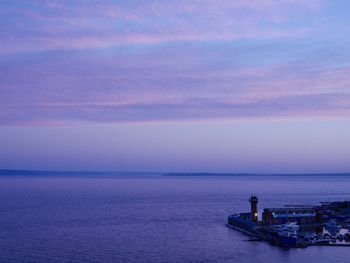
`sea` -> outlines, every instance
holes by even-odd
[[[135,174],[103,176],[90,174],[86,176],[81,175],[63,176],[0,176],[0,262],[209,262],[243,262],[324,263],[341,263],[350,262],[350,248],[342,247],[312,247],[296,249],[285,249],[273,246],[261,241],[249,241],[249,237],[225,226],[229,214],[249,211],[250,207],[248,200],[251,194],[257,195],[259,200],[258,206],[260,214],[264,207],[279,207],[285,205],[317,205],[321,201],[337,201],[350,200],[350,176],[334,175],[307,176],[301,175],[290,176],[286,175],[200,176],[201,175],[168,176],[145,174]]]

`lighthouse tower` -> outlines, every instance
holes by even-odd
[[[258,221],[258,215],[257,206],[258,200],[257,196],[254,196],[252,195],[249,200],[249,201],[251,204],[251,221],[257,223]]]

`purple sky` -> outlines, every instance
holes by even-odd
[[[350,171],[350,139],[350,0],[275,0],[225,1],[211,0],[177,1],[59,0],[5,0],[0,2],[0,124],[0,166],[5,168],[99,170],[249,172],[339,172]]]

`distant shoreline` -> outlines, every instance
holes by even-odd
[[[26,170],[4,169],[0,169],[0,176],[74,176],[106,176],[111,177],[116,176],[147,176],[178,177],[223,177],[246,176],[350,176],[350,173],[207,173],[183,172],[175,173],[171,172],[167,173],[155,172],[123,172],[101,171],[56,171],[34,170]]]
[[[226,176],[230,177],[231,176],[350,176],[350,173],[165,173],[161,175],[164,176]]]

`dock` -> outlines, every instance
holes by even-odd
[[[258,201],[257,196],[252,196],[248,199],[251,205],[251,211],[246,213],[237,213],[229,216],[226,226],[249,236],[253,240],[258,241],[262,240],[276,246],[292,248],[304,248],[310,246],[325,246],[350,247],[350,201],[334,202],[323,202],[317,206],[302,205],[298,206],[287,205],[281,208],[264,208],[262,215],[262,220],[259,221],[257,205]]]

